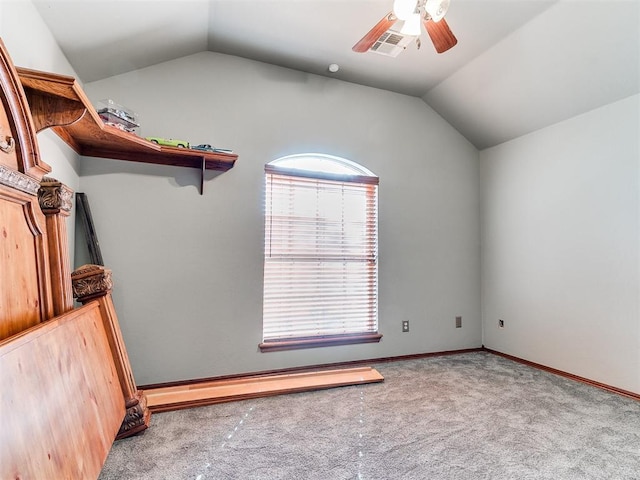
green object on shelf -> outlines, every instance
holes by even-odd
[[[145,137],[145,139],[150,141],[159,145],[175,147],[184,148],[190,148],[190,144],[188,141],[171,139],[167,139],[159,137]]]

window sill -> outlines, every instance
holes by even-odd
[[[259,344],[259,347],[262,352],[267,352],[288,350],[323,347],[364,343],[379,343],[383,334],[375,333],[368,333],[366,334],[356,334],[340,335],[317,337],[293,338],[292,339],[267,341]]]

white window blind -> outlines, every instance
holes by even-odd
[[[374,176],[331,174],[288,169],[268,164],[266,168],[264,293],[263,320],[263,339],[265,343],[272,341],[377,333],[377,192],[378,178]]]

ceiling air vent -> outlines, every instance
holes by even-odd
[[[404,50],[409,43],[415,38],[414,36],[404,35],[396,30],[389,29],[380,36],[370,49],[370,51],[387,56],[395,57]]]

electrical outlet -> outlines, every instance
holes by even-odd
[[[456,316],[455,319],[455,327],[458,328],[462,328],[462,317],[460,316]]]
[[[504,320],[500,319],[499,318],[498,323],[499,328],[504,328]]]
[[[403,321],[402,322],[402,332],[409,332],[409,321],[407,320]]]

